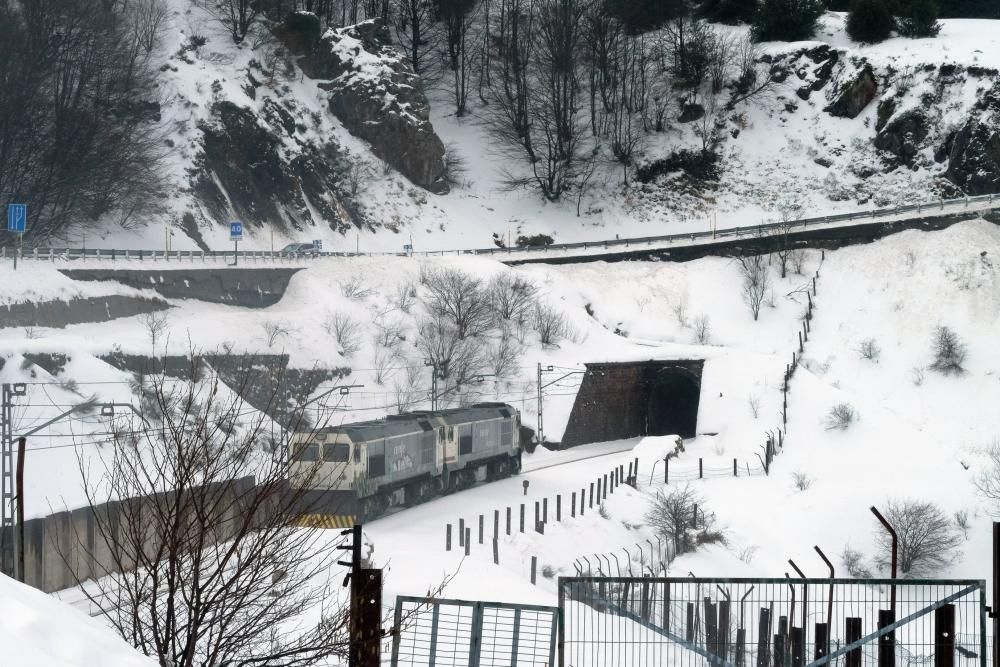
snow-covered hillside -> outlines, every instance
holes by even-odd
[[[894,38],[875,46],[852,44],[844,33],[844,14],[827,13],[814,42],[762,44],[762,55],[782,72],[769,92],[720,116],[720,179],[700,186],[675,173],[654,183],[623,186],[620,166],[602,162],[577,210],[576,196],[548,204],[533,192],[506,190],[503,175],[519,166],[503,153],[484,125],[485,106],[471,99],[471,113],[457,119],[445,83],[428,89],[434,130],[468,165],[450,194],[431,195],[376,159],[367,143],[355,137],[330,113],[323,80],[309,78],[272,40],[254,50],[251,39],[236,47],[222,26],[188,0],[171,0],[172,13],[159,54],[163,121],[170,149],[165,168],[171,194],[146,226],[131,232],[108,228],[97,236],[70,235],[67,244],[125,248],[228,248],[228,218],[252,209],[254,217],[275,223],[247,228],[243,249],[279,249],[291,240],[322,240],[326,250],[399,251],[407,244],[417,251],[490,246],[494,234],[512,241],[520,234],[546,233],[558,241],[593,240],[730,226],[912,201],[914,195],[956,194],[957,188],[943,179],[955,133],[971,119],[998,77],[1000,45],[994,20],[945,20],[939,37],[927,39]],[[695,123],[672,120],[663,132],[646,134],[637,163],[650,163],[678,149],[702,147]],[[868,65],[877,84],[874,97],[855,118],[836,118],[823,109]],[[825,68],[808,54],[828,46],[839,56],[836,66]],[[233,164],[254,163],[250,176],[227,172]],[[221,138],[229,141],[230,149],[204,149]],[[720,32],[742,34],[747,29],[718,26]]]
[[[149,667],[157,663],[153,660],[141,655],[127,644],[98,619],[94,619],[47,595],[0,574],[0,642],[3,646],[3,664],[7,667],[91,667],[98,665],[105,667]]]

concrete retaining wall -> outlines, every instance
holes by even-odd
[[[37,303],[22,303],[0,306],[0,328],[11,327],[43,327],[62,328],[69,325],[90,322],[100,322],[168,309],[170,304],[162,300],[151,298],[115,295],[100,297],[91,297],[76,299],[69,301],[49,301]]]
[[[123,270],[87,269],[60,270],[63,274],[74,280],[93,281],[115,281],[137,289],[152,289],[167,298],[192,299],[251,308],[263,308],[277,303],[283,296],[291,278],[300,268],[229,268],[225,269]]]

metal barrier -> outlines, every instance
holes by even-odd
[[[396,603],[394,627],[399,630],[393,636],[391,666],[396,667],[516,667],[521,666],[554,667],[556,658],[557,608],[544,606],[399,596]]]
[[[416,252],[322,252],[303,254],[293,254],[270,251],[177,251],[61,248],[38,247],[22,251],[19,258],[52,261],[58,260],[135,261],[187,263],[228,261],[257,263],[263,261],[293,261],[335,257],[374,256],[407,256],[496,255],[515,256],[522,258],[559,251],[622,248],[659,243],[693,245],[700,241],[712,241],[721,237],[768,236],[789,230],[856,221],[869,222],[880,217],[907,215],[904,219],[943,216],[958,210],[988,210],[1000,202],[1000,196],[990,194],[946,200],[936,200],[894,207],[777,222],[727,228],[719,230],[583,242],[552,244],[544,247],[463,249]],[[0,261],[8,256],[8,249],[0,246]]]
[[[889,667],[927,665],[937,667],[988,667],[985,581],[971,580],[651,578],[604,578],[582,577],[559,579],[559,667],[619,667],[666,664],[675,667],[834,667]]]

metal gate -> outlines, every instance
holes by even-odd
[[[925,667],[988,667],[984,581],[974,580],[733,579],[727,578],[579,578],[559,579],[559,667],[613,667],[667,665],[674,667]]]
[[[392,639],[392,667],[551,667],[555,665],[558,608],[547,606],[439,599],[399,596],[396,603],[394,627],[399,629]]]

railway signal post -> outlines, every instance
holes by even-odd
[[[351,551],[351,561],[338,561],[338,564],[351,568],[344,580],[344,587],[350,582],[349,633],[349,667],[379,667],[382,632],[381,623],[381,607],[382,573],[381,569],[362,567],[361,549],[362,545],[362,526],[356,523],[351,530],[341,531],[343,536],[352,535],[351,545],[341,545],[337,548]]]

